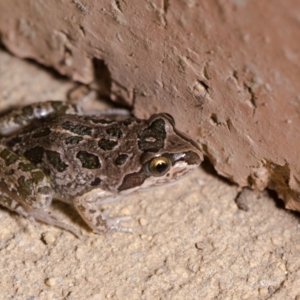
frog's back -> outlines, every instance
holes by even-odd
[[[139,157],[142,152],[137,145],[137,137],[138,131],[147,126],[146,121],[134,118],[130,118],[123,121],[115,121],[94,116],[65,115],[45,119],[36,122],[14,136],[2,140],[2,143],[8,146],[15,152],[26,156],[30,161],[43,169],[50,177],[56,192],[60,194],[68,194],[72,196],[77,194],[89,188],[100,187],[107,190],[113,190],[119,185],[124,173],[137,171],[140,167]],[[126,166],[126,172],[123,170]]]

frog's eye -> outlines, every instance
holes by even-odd
[[[157,177],[162,176],[168,172],[172,164],[169,158],[168,158],[164,156],[159,156],[161,157],[155,157],[150,160],[147,165],[147,169],[149,173],[153,176]]]

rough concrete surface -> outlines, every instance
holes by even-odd
[[[32,58],[45,65],[50,66],[80,82],[101,85],[93,67],[101,61],[109,76],[106,86],[111,98],[133,105],[136,116],[148,116],[155,112],[167,111],[173,115],[182,129],[194,137],[219,173],[241,186],[248,186],[262,190],[266,187],[274,189],[290,209],[300,210],[300,176],[300,162],[297,151],[300,131],[299,105],[300,101],[299,86],[300,73],[299,44],[300,37],[299,24],[300,2],[296,0],[281,1],[239,0],[195,1],[166,0],[128,1],[66,0],[32,1],[5,0],[0,2],[0,30],[1,40],[10,51],[19,56]]]
[[[65,204],[55,202],[50,208],[59,214],[64,221],[80,229],[84,235],[81,241],[66,231],[39,223],[35,225],[30,221],[0,207],[0,299],[34,300],[55,299],[134,299],[196,299],[300,299],[300,279],[299,275],[300,263],[300,235],[299,216],[276,205],[276,201],[265,192],[257,194],[252,191],[241,189],[215,176],[209,170],[209,165],[205,165],[176,185],[130,195],[121,202],[109,206],[115,215],[132,215],[132,220],[127,224],[133,228],[133,234],[117,233],[102,235],[96,235],[90,232],[75,211]],[[25,103],[36,100],[57,99],[66,99],[66,93],[75,84],[49,74],[48,70],[42,69],[32,63],[23,61],[0,51],[0,100],[2,112],[5,105]],[[235,201],[244,209],[239,210]]]

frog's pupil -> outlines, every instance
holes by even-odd
[[[159,164],[158,162],[155,168],[158,173],[161,173],[165,171],[167,167],[166,163],[163,162],[159,162]]]

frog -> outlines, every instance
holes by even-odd
[[[78,105],[62,101],[50,101],[38,102],[15,109],[0,118],[0,205],[27,218],[64,229],[79,237],[81,235],[77,229],[59,219],[57,215],[48,211],[53,199],[59,200],[72,205],[91,230],[97,234],[111,231],[132,232],[131,228],[126,227],[121,224],[129,220],[131,216],[110,216],[109,210],[102,210],[103,204],[117,201],[139,190],[145,190],[175,183],[201,164],[203,157],[202,151],[194,140],[176,128],[174,119],[169,113],[159,113],[151,115],[147,120],[131,116],[119,118],[100,114],[85,114]]]

